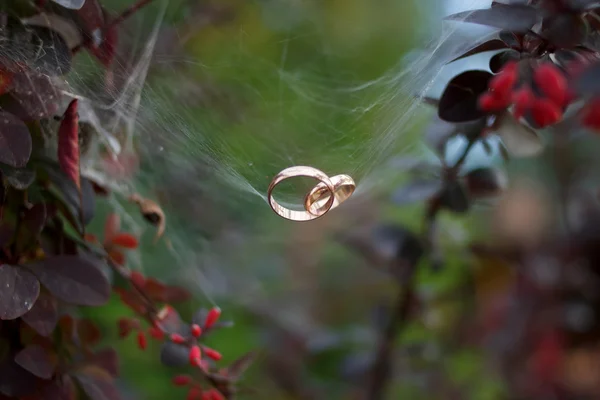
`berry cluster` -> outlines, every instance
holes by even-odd
[[[550,62],[545,62],[534,67],[532,72],[533,82],[529,83],[526,79],[528,75],[520,73],[520,64],[513,61],[507,63],[489,82],[488,86],[489,90],[479,97],[479,107],[482,111],[490,113],[501,111],[513,106],[512,113],[517,120],[529,116],[537,128],[544,128],[555,124],[561,120],[565,109],[572,99],[566,76],[557,66]]]

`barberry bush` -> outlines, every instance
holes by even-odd
[[[204,345],[205,337],[230,324],[222,319],[219,307],[202,308],[185,320],[173,306],[192,297],[185,289],[165,284],[128,267],[128,252],[138,248],[139,240],[135,235],[122,231],[120,217],[112,212],[106,219],[103,235],[99,238],[86,230],[95,214],[97,196],[107,196],[111,189],[81,174],[90,127],[79,120],[79,100],[70,96],[64,76],[70,72],[75,55],[84,51],[90,53],[101,67],[107,68],[114,62],[119,25],[149,2],[143,1],[124,7],[121,15],[110,15],[99,0],[18,1],[0,3],[0,167],[2,178],[0,191],[0,397],[8,399],[120,399],[114,380],[119,376],[119,356],[113,348],[101,346],[101,330],[93,320],[79,317],[81,307],[101,307],[114,295],[131,311],[113,322],[113,328],[122,339],[133,335],[140,351],[146,350],[149,340],[161,341],[160,359],[164,365],[179,368],[173,372],[173,385],[188,388],[188,399],[230,399],[236,392],[236,383],[252,360],[252,353],[246,354],[229,366],[220,364],[221,353]],[[135,194],[128,197],[148,223],[156,227],[156,240],[160,240],[167,218],[156,202]],[[76,32],[65,36],[65,26]],[[188,373],[181,374],[181,367],[187,367]]]

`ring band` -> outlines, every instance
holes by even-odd
[[[268,189],[267,195],[269,203],[274,212],[283,218],[295,221],[307,221],[316,219],[328,212],[332,207],[336,199],[334,185],[328,176],[321,171],[312,167],[304,166],[295,166],[283,170],[274,177]],[[315,207],[314,213],[307,211],[297,211],[288,209],[280,205],[273,197],[272,192],[278,184],[285,180],[295,177],[308,177],[320,181],[311,191],[309,195],[319,186],[319,199],[323,199],[325,195],[329,195],[327,200],[323,203],[318,203],[318,207]]]
[[[327,186],[322,182],[318,184],[306,195],[304,203],[305,209],[310,213],[314,215],[321,215],[324,213],[332,210],[349,198],[354,193],[356,186],[354,180],[348,175],[342,174],[331,177],[330,179],[334,187],[334,198],[332,206],[328,206],[329,201],[331,198],[331,192]]]

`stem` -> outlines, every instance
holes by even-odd
[[[103,31],[114,28],[123,22],[128,18],[147,5],[154,0],[139,0],[130,6],[126,9],[118,16],[107,24],[104,26]],[[73,56],[76,54],[89,44],[90,40],[89,38],[85,38],[82,42],[71,50]]]
[[[110,29],[120,24],[135,13],[153,1],[154,0],[139,0],[130,6],[126,9],[117,17],[110,22],[106,28],[106,29]]]
[[[408,321],[410,301],[413,293],[413,283],[414,267],[411,275],[406,284],[400,288],[396,298],[390,320],[388,324],[383,331],[378,347],[374,364],[371,373],[371,377],[367,393],[366,400],[380,400],[385,398],[385,394],[391,374],[392,366],[391,360],[394,349],[395,340]]]
[[[388,324],[382,332],[371,373],[366,400],[381,400],[385,398],[386,390],[392,373],[392,357],[394,350],[395,340],[408,322],[411,298],[414,292],[414,275],[416,267],[412,265],[409,275],[404,284],[400,286]],[[425,224],[423,234],[426,252],[432,253],[431,238],[435,229],[436,218],[441,208],[440,200],[434,198],[428,205],[424,220]],[[448,171],[448,177],[454,179],[477,140],[470,139],[462,154],[452,167]]]

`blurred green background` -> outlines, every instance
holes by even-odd
[[[388,204],[390,186],[312,224],[294,224],[278,219],[261,198],[272,176],[289,165],[312,165],[332,173],[353,173],[359,182],[366,170],[376,168],[396,153],[406,156],[419,143],[421,129],[394,133],[393,117],[413,104],[408,93],[400,93],[397,77],[403,56],[421,43],[418,33],[428,29],[432,14],[441,3],[412,0],[326,0],[200,1],[170,0],[165,11],[135,121],[136,146],[141,155],[141,170],[134,183],[135,190],[160,201],[168,216],[167,240],[151,246],[152,230],[143,231],[144,244],[139,255],[130,257],[133,267],[190,289],[196,298],[178,309],[186,318],[199,306],[216,302],[235,325],[216,334],[206,343],[222,352],[224,365],[251,349],[259,349],[261,356],[243,380],[243,386],[255,391],[240,398],[280,399],[311,398],[298,392],[294,385],[317,388],[331,399],[351,398],[376,344],[376,329],[396,286],[380,265],[356,251],[360,246],[337,240],[341,235],[356,233],[354,240],[378,248],[386,245],[373,240],[364,230],[383,221],[421,230],[421,206],[398,208]],[[482,364],[481,355],[474,349],[446,349],[446,337],[465,304],[458,300],[434,302],[403,331],[398,353],[416,352],[418,357],[409,359],[411,374],[396,377],[389,398],[429,399],[445,397],[423,386],[423,374],[444,370],[458,387],[467,388],[473,400],[497,399],[503,388]],[[185,392],[169,384],[175,371],[159,365],[156,342],[145,353],[137,349],[132,338],[117,341],[115,319],[129,312],[115,299],[109,306],[84,311],[101,322],[109,344],[116,344],[123,363],[123,384],[134,398],[153,400],[184,398]],[[122,28],[120,61],[112,72],[116,87],[124,87],[165,3],[156,0]],[[419,291],[432,297],[452,292],[469,278],[455,245],[449,242],[447,267],[435,272],[428,264],[419,269]],[[73,76],[92,94],[98,87],[95,81],[105,73],[83,54],[77,60]],[[106,214],[118,204],[117,212],[137,217],[135,208],[118,199],[103,202],[91,230],[100,234]],[[376,135],[403,135],[381,150],[385,155],[372,151]],[[463,222],[444,215],[447,225],[468,235]],[[284,187],[284,199],[292,201],[305,187]],[[121,0],[103,1],[116,14],[126,6]],[[280,374],[294,376],[289,388],[282,386]],[[403,180],[400,168],[394,178]]]

